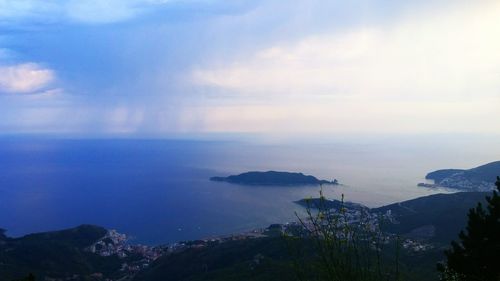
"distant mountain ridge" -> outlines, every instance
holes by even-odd
[[[421,186],[437,186],[458,189],[464,191],[489,191],[495,189],[494,183],[497,175],[500,175],[500,161],[496,161],[478,167],[466,170],[460,169],[446,169],[434,171],[426,175],[426,179],[433,180],[435,185],[423,184],[418,184]]]
[[[211,177],[210,180],[212,181],[216,181],[232,183],[246,185],[271,185],[275,186],[302,185],[308,185],[331,184],[335,185],[339,182],[335,179],[332,181],[320,180],[313,176],[309,175],[305,175],[302,173],[271,171],[262,172],[258,171],[252,171],[237,175],[233,175],[226,177]]]

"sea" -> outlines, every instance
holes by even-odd
[[[341,184],[337,186],[322,186],[323,192],[330,199],[340,199],[343,194],[346,200],[374,207],[438,193],[454,192],[450,190],[417,187],[418,182],[424,182],[426,173],[441,168],[470,168],[500,159],[500,137],[482,136],[420,135],[416,136],[369,136],[333,137],[326,139],[266,139],[262,140],[228,139],[174,139],[100,138],[90,139],[19,136],[0,137],[0,228],[6,229],[9,236],[17,237],[31,233],[69,228],[82,224],[95,224],[127,234],[133,243],[155,245],[232,234],[265,227],[271,224],[294,221],[304,210],[294,201],[319,195],[320,186],[249,186],[209,181],[211,176],[225,176],[250,171],[279,171],[300,172],[329,180],[337,179]]]

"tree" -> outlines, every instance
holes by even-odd
[[[379,281],[400,280],[399,271],[398,244],[400,240],[396,239],[396,256],[395,261],[390,260],[391,264],[386,264],[390,259],[382,257],[384,246],[390,243],[391,237],[381,231],[380,224],[384,217],[377,214],[371,214],[368,208],[357,206],[348,207],[344,202],[344,195],[341,201],[331,201],[326,199],[321,189],[319,199],[305,199],[306,207],[306,215],[304,219],[296,213],[302,231],[290,235],[286,232],[284,234],[292,254],[295,258],[293,265],[297,275],[297,280],[360,281]],[[303,252],[307,252],[307,246],[314,254],[308,256],[310,260],[302,260]]]
[[[486,196],[487,206],[485,209],[480,202],[479,204],[468,212],[468,223],[465,231],[461,231],[459,235],[460,242],[451,242],[451,249],[445,252],[447,260],[445,264],[439,265],[438,268],[442,273],[442,280],[460,280],[473,281],[477,280],[486,281],[500,281],[500,194],[500,177],[497,177],[496,185],[499,192],[493,190],[493,196]]]

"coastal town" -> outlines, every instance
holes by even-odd
[[[222,243],[233,241],[290,235],[302,235],[305,233],[313,233],[314,226],[310,219],[301,220],[280,224],[272,224],[265,228],[260,228],[234,234],[210,237],[203,239],[179,242],[157,246],[152,246],[130,243],[129,237],[115,230],[108,230],[105,236],[101,238],[85,249],[100,256],[107,257],[116,255],[122,262],[120,271],[124,277],[129,277],[150,266],[152,262],[165,255],[177,253],[190,249],[199,249]],[[392,214],[390,210],[382,214],[369,212],[367,208],[345,208],[341,210],[333,209],[328,210],[329,216],[337,216],[338,220],[335,222],[339,225],[362,226],[368,231],[375,233],[379,233],[383,244],[387,244],[391,241],[395,241],[400,238],[392,234],[380,232],[380,226],[381,222],[388,223],[398,223]],[[406,238],[399,241],[403,249],[413,252],[419,252],[428,250],[434,247],[430,244],[418,239],[414,239]]]

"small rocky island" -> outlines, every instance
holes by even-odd
[[[248,185],[261,185],[284,186],[313,185],[328,184],[333,185],[337,185],[338,181],[335,179],[331,181],[325,180],[320,180],[313,176],[299,173],[272,171],[261,172],[257,171],[252,171],[237,175],[233,175],[226,177],[211,177],[210,180],[213,181],[225,182],[237,184]]]

